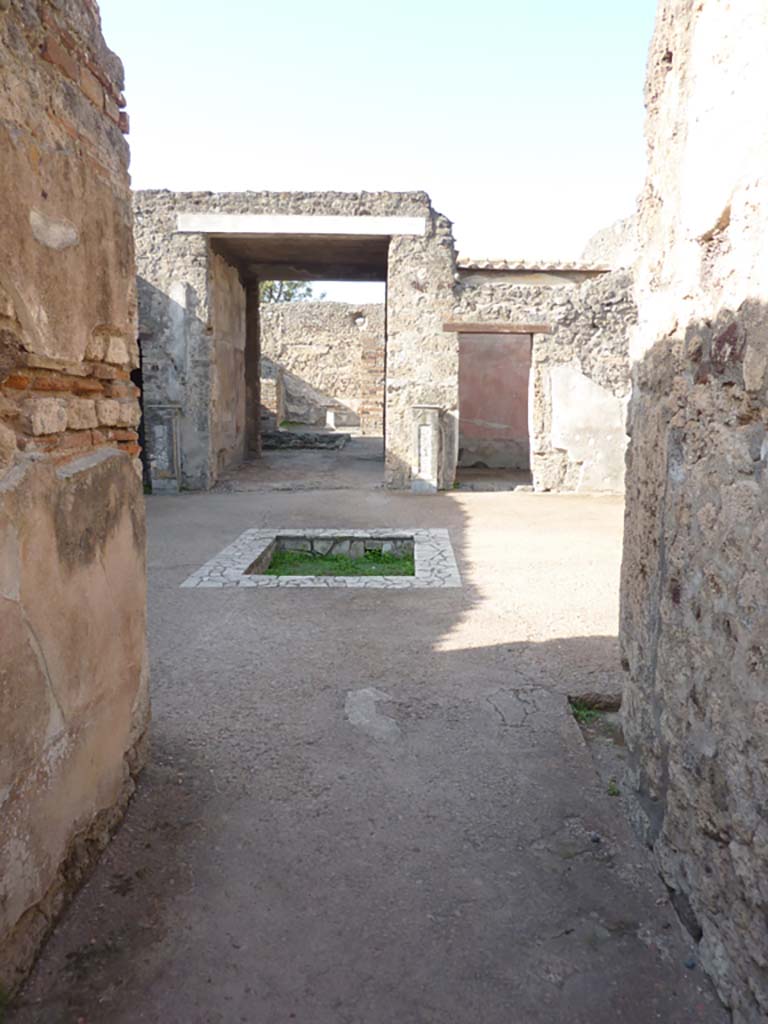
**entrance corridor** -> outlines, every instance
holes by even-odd
[[[309,1024],[723,1024],[727,1019],[698,967],[654,869],[627,825],[621,777],[609,785],[568,706],[568,695],[619,693],[622,683],[616,636],[622,509],[620,500],[504,492],[415,496],[362,488],[354,490],[219,492],[149,498],[149,612],[153,699],[152,754],[122,828],[54,934],[10,1019],[16,1024],[275,1024],[294,1021]],[[463,588],[439,590],[179,589],[183,579],[250,527],[447,527],[463,578]]]

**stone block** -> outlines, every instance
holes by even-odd
[[[412,433],[411,489],[415,493],[435,493],[441,485],[442,445],[443,432],[441,426],[443,411],[440,407],[416,405],[411,409]]]
[[[280,546],[282,550],[291,551],[312,551],[312,544],[310,540],[306,538],[294,537],[282,537],[280,540]]]
[[[24,409],[31,434],[36,436],[60,433],[67,428],[67,409],[66,404],[62,399],[48,398],[32,398],[25,403]]]
[[[362,540],[351,540],[349,546],[349,553],[350,557],[355,559],[364,557],[365,551],[365,542]]]
[[[67,425],[69,429],[78,430],[90,429],[97,426],[99,421],[97,417],[95,401],[91,399],[77,398],[69,401],[67,408]]]
[[[72,56],[52,34],[47,34],[44,40],[41,52],[43,59],[58,68],[66,75],[76,83],[79,79],[79,69],[77,61]]]
[[[0,473],[4,472],[12,463],[17,450],[17,445],[15,432],[1,423],[0,424]]]
[[[80,67],[80,87],[83,92],[100,110],[103,109],[103,89],[100,82],[92,72],[86,67]]]
[[[317,538],[312,540],[312,550],[319,555],[328,555],[332,550],[334,543],[332,539],[326,539]]]
[[[121,403],[114,399],[98,399],[96,402],[96,411],[99,424],[105,426],[115,426],[122,425],[121,416]]]
[[[134,400],[118,401],[117,423],[121,426],[132,427],[137,427],[140,421],[141,416],[140,407],[137,401]]]
[[[108,339],[104,336],[95,334],[90,336],[86,345],[85,358],[90,361],[101,362],[104,358],[105,350]]]
[[[114,99],[106,92],[104,94],[104,111],[109,118],[117,124],[119,125],[121,112]]]
[[[125,341],[122,337],[116,336],[110,336],[105,339],[106,341],[103,358],[105,362],[116,365],[122,366],[129,362],[129,355]]]

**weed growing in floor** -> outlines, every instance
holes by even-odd
[[[310,552],[289,550],[276,552],[269,566],[265,571],[265,575],[285,576],[413,576],[415,572],[413,555],[397,555],[375,550],[366,552],[364,556],[356,558],[344,555],[321,555]]]
[[[610,779],[608,784],[607,791],[608,795],[612,797],[618,797],[620,793],[619,787],[615,779]]]
[[[602,712],[591,707],[584,702],[574,698],[570,703],[572,713],[577,722],[581,725],[590,724],[599,718]]]

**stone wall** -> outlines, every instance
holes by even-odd
[[[284,415],[287,420],[314,425],[325,425],[327,409],[335,409],[337,425],[359,425],[365,397],[368,398],[368,366],[363,352],[384,350],[384,304],[357,305],[324,301],[300,301],[287,303],[262,304],[261,313],[261,339],[262,375],[273,381],[276,367],[282,368]],[[376,418],[381,424],[384,395],[383,359],[378,378],[378,399],[365,403],[363,433],[369,433],[369,417]]]
[[[768,550],[768,178],[767,174],[768,10],[762,0],[726,4],[703,0],[661,0],[650,56],[646,91],[649,170],[640,210],[641,257],[637,274],[639,327],[632,345],[633,396],[631,406],[621,624],[622,649],[629,672],[623,710],[639,824],[656,853],[664,877],[692,934],[699,939],[700,959],[739,1024],[768,1020],[768,603],[766,585]]]
[[[455,300],[456,260],[451,221],[431,209],[428,197],[423,196],[422,210],[428,221],[427,233],[421,238],[396,237],[390,242],[387,293],[387,332],[385,422],[386,480],[389,487],[404,488],[411,484],[415,459],[413,408],[422,405],[435,405],[441,409],[441,453],[437,485],[445,490],[453,485],[458,453],[458,335],[444,332],[443,326],[451,317]]]
[[[600,264],[611,270],[632,268],[638,258],[637,215],[632,215],[596,232],[588,241],[581,254],[581,260],[586,264]]]
[[[626,404],[629,392],[629,335],[636,318],[630,272],[598,273],[571,271],[483,271],[468,268],[461,270],[461,282],[454,314],[455,321],[543,325],[550,326],[552,333],[533,335],[530,400],[531,466],[536,491],[615,492],[623,490]]]
[[[136,255],[138,278],[139,333],[143,359],[143,400],[147,438],[147,451],[154,489],[168,472],[169,487],[207,488],[214,482],[216,469],[211,429],[214,347],[208,284],[209,245],[204,237],[181,237],[174,235],[175,213],[171,204],[144,204],[142,192],[134,195]],[[165,467],[174,460],[173,446],[184,452],[175,470]],[[171,424],[167,432],[162,429],[165,423]]]
[[[5,191],[0,216],[0,720],[0,989],[15,989],[56,916],[119,820],[141,763],[148,710],[145,641],[144,514],[136,430],[140,411],[128,371],[137,363],[134,263],[121,62],[103,44],[97,6],[88,0],[0,2],[0,175]]]
[[[144,360],[144,396],[150,464],[158,457],[153,424],[154,410],[173,409],[177,417],[182,487],[207,488],[215,482],[219,469],[214,446],[218,405],[213,401],[213,371],[219,339],[212,317],[211,258],[214,244],[203,234],[177,232],[178,214],[254,214],[274,217],[301,216],[306,229],[306,216],[419,217],[425,222],[424,235],[395,235],[389,242],[387,306],[386,481],[390,487],[402,488],[410,485],[414,457],[412,407],[430,403],[443,408],[444,458],[440,476],[441,487],[452,486],[457,445],[458,379],[458,344],[456,336],[442,330],[452,313],[455,281],[455,254],[450,221],[433,210],[425,193],[282,193],[260,192],[225,193],[148,191],[135,194],[140,330]],[[256,268],[240,265],[248,293],[256,287]],[[379,365],[369,376],[380,373],[381,346],[369,359]],[[246,338],[245,362],[253,358],[250,343]]]
[[[530,443],[528,423],[528,411],[531,358],[531,334],[504,334],[460,333],[459,381],[460,417],[459,466],[530,470]]]

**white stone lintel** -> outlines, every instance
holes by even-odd
[[[426,218],[403,216],[368,216],[278,215],[211,213],[178,213],[177,218],[177,232],[216,235],[260,236],[265,235],[358,236],[370,237],[404,235],[423,236],[426,232]]]

